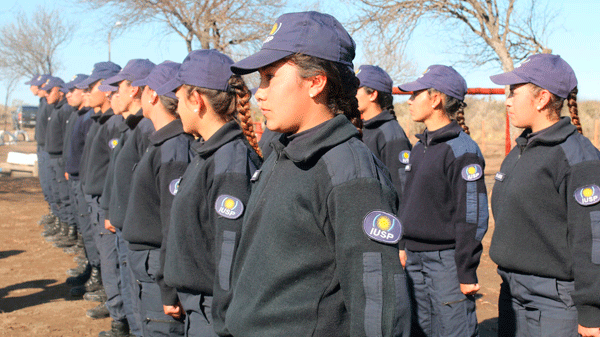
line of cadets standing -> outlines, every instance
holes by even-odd
[[[483,174],[485,163],[464,122],[466,82],[452,67],[433,65],[415,81],[398,87],[413,93],[409,101],[411,118],[427,127],[413,150],[393,111],[392,79],[378,66],[362,65],[355,75],[351,72],[355,43],[335,18],[315,12],[285,14],[280,17],[258,53],[237,63],[215,50],[192,51],[181,64],[167,61],[157,65],[145,59],[132,59],[123,69],[111,62],[96,63],[90,76],[77,74],[68,84],[53,76],[37,76],[26,84],[41,98],[36,131],[42,190],[52,212],[39,222],[45,225],[44,237],[70,252],[80,252],[79,267],[68,271],[71,295],[102,303],[87,313],[91,318],[112,317],[111,329],[98,336],[271,336],[289,335],[416,336],[478,336],[474,294],[479,290],[476,273],[488,220],[487,194]],[[598,247],[591,242],[600,219],[590,210],[591,224],[577,232],[576,241],[585,246],[573,263],[576,267],[591,254],[591,263],[583,262],[585,271],[574,273],[578,302],[573,303],[568,292],[558,294],[579,310],[579,332],[593,337],[599,311],[598,300],[583,299],[585,310],[577,306],[586,293],[598,291],[598,282],[578,281],[576,275],[598,276]],[[505,262],[500,243],[493,243],[504,282],[500,331],[510,331],[510,336],[529,336],[531,327],[523,323],[517,298],[509,292],[518,275],[535,271]],[[249,105],[251,94],[240,75],[258,71],[262,81],[255,94],[269,128],[259,146],[251,125]],[[564,188],[583,195],[575,198],[579,205],[592,207],[600,196],[597,176]],[[582,161],[596,169],[599,153],[584,145],[585,151],[572,144],[570,150],[587,154],[568,160],[572,167]],[[536,83],[543,92],[550,80],[509,76],[501,84]],[[560,280],[565,288],[573,287],[572,270],[561,274],[549,272],[539,276]],[[547,307],[538,308],[537,326],[554,329],[544,318]],[[572,334],[578,320],[560,323]],[[498,223],[495,236],[503,236],[504,222]],[[503,165],[499,183],[512,168]]]

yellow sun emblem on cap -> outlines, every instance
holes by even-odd
[[[587,198],[593,196],[594,192],[592,188],[586,188],[582,191],[582,195]]]
[[[277,23],[275,23],[272,29],[269,34],[270,35],[274,35],[279,29],[281,25]]]
[[[477,171],[477,169],[473,166],[472,166],[468,168],[467,171],[468,174],[471,175],[475,174]]]
[[[390,229],[392,225],[392,222],[390,218],[386,216],[382,216],[377,219],[377,227],[381,230],[386,231]]]
[[[233,199],[229,198],[228,198],[224,201],[223,206],[228,209],[233,209],[235,206],[235,201]]]

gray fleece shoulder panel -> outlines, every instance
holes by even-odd
[[[584,161],[599,160],[600,158],[600,153],[592,144],[588,139],[579,133],[575,132],[570,136],[564,142],[560,144],[570,165],[571,166],[575,165]]]
[[[214,154],[214,168],[215,166],[214,174],[218,175],[223,173],[230,172],[246,174],[246,167],[248,160],[248,149],[244,142],[239,139],[228,143],[219,148]]]
[[[482,153],[476,143],[472,140],[470,136],[463,132],[460,132],[458,137],[452,139],[446,142],[450,146],[453,151],[455,158],[457,158],[467,153],[477,154],[478,157],[483,157]]]
[[[333,187],[354,179],[361,178],[373,177],[377,178],[378,174],[374,159],[374,156],[362,142],[353,138],[348,141],[338,145],[330,150],[322,157],[328,170]]]
[[[400,127],[397,121],[393,120],[383,124],[380,128],[382,131],[384,135],[386,143],[396,139],[402,139],[406,138],[405,134]],[[396,125],[393,124],[395,123]]]
[[[161,163],[172,162],[189,162],[189,157],[190,139],[186,137],[179,136],[166,140],[161,146]]]

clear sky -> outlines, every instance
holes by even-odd
[[[574,69],[578,79],[579,100],[600,100],[600,25],[597,20],[600,9],[600,1],[576,0],[561,2],[554,0],[541,0],[542,3],[547,1],[552,6],[561,6],[561,11],[557,21],[557,28],[549,40],[549,46],[553,49],[553,53],[561,55]],[[21,9],[29,13],[33,12],[39,3],[51,8],[59,8],[66,15],[78,23],[79,27],[73,40],[59,52],[64,66],[56,75],[68,81],[77,73],[90,74],[94,63],[108,60],[107,36],[100,36],[94,30],[94,23],[108,20],[97,13],[87,12],[80,7],[64,1],[20,0],[2,0],[0,4],[0,25],[11,21],[15,16],[16,10]],[[181,62],[187,54],[185,43],[179,36],[172,34],[165,37],[164,31],[155,27],[146,27],[142,29],[135,29],[112,39],[111,48],[111,60],[123,66],[132,58],[147,58],[158,64],[165,60]],[[454,64],[456,56],[440,52],[439,43],[432,34],[425,33],[425,28],[416,31],[408,45],[408,54],[417,65],[418,74],[422,72],[431,64]],[[490,65],[483,69],[457,66],[457,70],[466,78],[469,87],[498,87],[489,80],[489,75],[502,72],[499,65]],[[27,85],[22,84],[12,94],[9,104],[14,99],[19,99],[31,104],[37,104],[37,100],[29,91]],[[5,89],[0,82],[0,96],[4,101]],[[360,60],[356,59],[355,66],[361,65]],[[321,8],[331,7],[331,3]]]

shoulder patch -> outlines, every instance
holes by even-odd
[[[472,164],[468,165],[463,168],[461,173],[464,180],[469,181],[475,181],[479,179],[483,176],[483,170],[480,165],[476,164]]]
[[[219,215],[229,219],[235,219],[239,218],[242,214],[244,209],[244,205],[239,199],[229,195],[222,195],[217,198],[215,205],[215,209]]]
[[[401,239],[402,233],[402,226],[399,220],[394,216],[386,212],[380,211],[372,211],[365,216],[363,223],[363,228],[365,233],[370,239],[387,244],[395,244]]]
[[[119,141],[119,139],[118,138],[114,138],[108,141],[110,142],[108,144],[109,148],[113,149],[118,145]]]
[[[588,206],[597,204],[600,200],[600,187],[594,184],[588,185],[576,189],[574,193],[574,197],[579,204],[583,206]]]
[[[401,163],[406,165],[409,164],[410,156],[411,151],[407,150],[406,150],[399,152],[399,160]]]
[[[181,178],[177,178],[179,179],[174,179],[169,185],[169,191],[172,195],[176,195],[178,192],[180,185]]]

